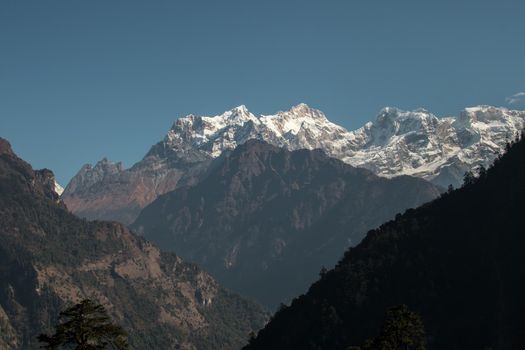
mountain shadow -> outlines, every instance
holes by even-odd
[[[482,171],[478,180],[468,176],[467,185],[415,210],[409,210],[395,219],[369,232],[361,244],[348,250],[336,267],[322,276],[307,292],[276,313],[271,321],[245,349],[343,349],[360,344],[378,332],[386,309],[393,305],[405,304],[420,314],[426,327],[428,349],[525,349],[525,263],[523,257],[525,238],[523,219],[525,191],[525,141],[520,141],[512,146],[488,171]]]
[[[131,227],[166,250],[174,251],[186,260],[200,264],[224,285],[273,308],[305,290],[316,278],[322,267],[332,267],[347,247],[357,244],[368,230],[392,218],[397,213],[428,201],[440,195],[438,188],[426,181],[406,176],[391,179],[381,178],[364,169],[359,169],[327,156],[320,150],[306,150],[290,151],[255,140],[250,140],[215,160],[204,179],[193,186],[182,187],[162,196],[144,209]]]

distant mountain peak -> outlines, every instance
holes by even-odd
[[[125,170],[121,162],[116,163],[104,157],[93,166],[92,164],[85,164],[70,182],[62,192],[70,193],[79,190],[87,190],[92,186],[103,181],[106,179],[121,173]],[[58,195],[62,194],[57,191]]]
[[[0,155],[5,154],[10,154],[12,155],[13,153],[11,145],[6,139],[0,137]]]
[[[324,148],[316,142],[317,137],[332,130],[342,131],[342,128],[330,122],[322,112],[305,104],[301,103],[287,111],[281,111],[271,115],[253,115],[243,104],[214,117],[189,115],[178,119],[169,132],[165,140],[168,146],[177,148],[184,144],[205,152],[212,157],[218,157],[224,150],[231,150],[250,139],[257,139],[265,141],[276,146],[292,149],[307,148],[305,149]]]
[[[94,168],[95,169],[103,169],[107,171],[108,170],[116,172],[119,172],[123,170],[123,166],[122,162],[116,162],[112,161],[105,157],[104,158],[97,162]]]
[[[237,111],[240,113],[249,113],[248,109],[247,108],[244,104],[242,104],[238,106],[232,109],[232,110]]]
[[[231,150],[250,139],[258,139],[279,147],[284,147],[290,150],[320,148],[332,157],[340,159],[352,165],[366,168],[382,176],[415,175],[445,186],[449,183],[459,186],[464,172],[480,164],[488,165],[494,158],[491,154],[502,151],[505,145],[524,125],[525,113],[484,105],[466,108],[458,117],[440,118],[423,108],[407,111],[394,107],[384,107],[375,120],[354,131],[350,131],[329,121],[322,112],[303,103],[273,114],[255,116],[243,105],[213,117],[199,117],[191,116],[180,118],[167,136],[168,147],[179,148],[183,145],[197,149],[213,157],[218,157],[224,150]],[[447,175],[439,176],[445,167]]]
[[[220,116],[216,116],[216,118],[222,117],[224,119],[234,123],[239,123],[246,122],[246,121],[254,119],[255,117],[247,108],[245,105],[240,105],[230,110],[225,112],[221,115]]]
[[[289,111],[290,112],[304,114],[310,114],[314,112],[319,112],[319,110],[312,108],[308,105],[305,103],[300,103],[296,105],[291,107]]]
[[[456,117],[441,118],[422,108],[408,112],[396,107],[384,107],[375,119],[356,130],[350,131],[332,122],[321,111],[301,103],[286,110],[267,115],[253,115],[244,104],[214,116],[198,116],[191,114],[177,119],[163,140],[154,145],[142,160],[125,171],[121,164],[103,160],[93,166],[83,167],[66,188],[64,198],[68,207],[79,209],[95,205],[97,214],[105,204],[114,206],[115,199],[108,198],[107,191],[119,183],[123,186],[118,190],[121,201],[136,213],[158,195],[168,192],[179,186],[178,180],[195,179],[212,159],[253,139],[292,151],[302,149],[320,149],[330,157],[339,159],[351,165],[368,169],[380,176],[389,177],[408,175],[423,178],[444,187],[461,185],[464,173],[481,165],[487,167],[524,126],[525,112],[484,105],[466,108]],[[105,198],[100,205],[93,201],[94,198]],[[76,198],[74,204],[72,199],[78,191],[84,193]]]
[[[295,106],[294,106],[287,111],[283,112],[279,112],[275,115],[286,118],[303,119],[310,119],[314,120],[327,121],[327,119],[324,113],[317,109],[309,107],[306,103],[301,103]]]
[[[438,118],[434,114],[423,108],[418,108],[411,111],[404,110],[396,107],[386,107],[381,110],[376,119],[376,121],[385,119],[398,120],[415,119],[419,119]]]
[[[485,105],[478,105],[480,106],[469,107],[464,109],[460,114],[457,121],[465,121],[486,123],[501,122],[507,122],[514,117],[518,117],[523,115],[523,111],[514,110],[510,110],[503,107],[499,108],[491,106]]]

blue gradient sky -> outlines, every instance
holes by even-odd
[[[144,1],[78,0],[2,0],[0,4],[0,136],[10,139],[16,152],[35,166],[52,168],[63,185],[84,163],[96,161],[104,156],[122,161],[128,166],[142,157],[151,145],[161,139],[176,118],[189,113],[216,114],[243,103],[254,113],[271,113],[301,102],[323,110],[331,120],[353,130],[372,118],[385,105],[408,109],[424,107],[440,115],[456,114],[464,106],[480,104],[507,105],[505,98],[525,90],[525,0],[441,0],[383,0],[267,0],[263,1],[239,0]],[[512,107],[524,108],[523,99],[518,99]]]

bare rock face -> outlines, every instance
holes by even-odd
[[[160,195],[171,191],[181,184],[190,183],[205,170],[210,157],[198,151],[182,149],[166,148],[165,142],[160,142],[151,149],[144,159],[129,169],[123,169],[122,163],[114,163],[106,159],[101,160],[94,166],[87,164],[79,172],[69,183],[61,197],[71,211],[79,216],[91,219],[113,220],[128,224],[134,220],[142,208],[150,203]]]
[[[121,224],[110,222],[90,222],[78,218],[66,210],[57,200],[52,173],[48,170],[36,171],[10,151],[5,140],[0,139],[0,236],[0,349],[38,349],[36,337],[40,332],[49,331],[62,309],[85,298],[93,298],[104,304],[114,318],[129,332],[132,349],[238,349],[245,343],[248,333],[262,327],[267,315],[260,307],[225,290],[210,276],[195,265],[185,263],[173,254],[163,253],[155,246],[134,234]]]
[[[343,253],[345,248],[357,244],[368,230],[394,217],[396,213],[417,206],[438,196],[440,191],[432,184],[421,179],[405,176],[392,179],[382,178],[365,169],[355,168],[339,160],[327,156],[320,150],[301,150],[291,152],[257,140],[249,140],[230,153],[225,153],[214,161],[207,176],[194,186],[181,188],[161,196],[144,209],[131,227],[168,251],[175,251],[185,259],[199,264],[204,267],[224,285],[244,295],[250,296],[271,308],[305,291],[307,286],[316,279],[320,268],[332,266]]]
[[[323,113],[304,104],[300,104],[287,111],[281,111],[271,115],[254,115],[243,105],[215,117],[190,115],[177,120],[164,139],[153,147],[145,158],[129,169],[123,169],[119,163],[115,164],[105,159],[93,166],[87,165],[72,179],[62,195],[63,200],[74,213],[92,219],[110,219],[129,224],[136,218],[140,210],[159,196],[184,185],[195,183],[205,172],[210,160],[234,149],[248,140],[255,139],[290,150],[309,149],[321,149],[329,156],[343,161],[354,166],[369,169],[377,175],[389,178],[402,175],[409,175],[422,178],[444,187],[461,184],[464,173],[481,165],[487,167],[524,126],[525,112],[487,106],[467,108],[457,117],[440,118],[423,109],[408,112],[388,107],[383,109],[375,120],[354,131],[350,131],[329,121]]]

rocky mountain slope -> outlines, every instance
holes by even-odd
[[[105,158],[100,161],[94,166],[86,164],[69,183],[65,188],[62,198],[72,212],[82,217],[90,219],[113,220],[128,224],[134,220],[142,208],[150,203],[160,195],[168,192],[183,184],[191,184],[205,171],[211,157],[205,153],[183,145],[178,148],[168,147],[165,141],[155,144],[142,160],[129,169],[124,169],[121,163],[114,163]]]
[[[210,160],[234,148],[250,139],[257,139],[288,150],[309,149],[321,149],[328,155],[355,166],[366,168],[381,176],[390,177],[402,175],[411,175],[423,178],[444,187],[460,184],[464,173],[481,165],[487,166],[524,125],[525,112],[487,106],[467,108],[457,117],[439,118],[424,109],[408,112],[393,108],[384,108],[375,120],[354,131],[350,131],[329,121],[323,113],[304,104],[300,104],[288,110],[271,115],[254,116],[244,105],[213,117],[205,117],[190,115],[177,120],[164,139],[152,148],[145,158],[129,169],[123,170],[121,165],[102,160],[94,166],[85,165],[65,189],[63,200],[72,211],[83,217],[119,220],[125,223],[131,223],[142,209],[160,195],[168,192],[186,183],[192,183],[199,179]]]
[[[390,179],[378,177],[368,170],[355,168],[341,161],[327,156],[321,151],[300,150],[291,152],[256,140],[249,140],[230,153],[224,154],[215,160],[205,178],[192,187],[183,187],[161,196],[142,211],[132,228],[144,234],[146,238],[167,250],[174,251],[185,259],[200,264],[223,284],[244,295],[250,296],[272,308],[306,290],[307,286],[314,281],[322,266],[331,267],[343,253],[345,248],[359,242],[366,231],[393,217],[398,212],[417,206],[438,196],[439,192],[435,186],[423,180],[407,176]]]
[[[267,316],[260,307],[225,290],[209,275],[194,265],[185,263],[175,255],[161,252],[155,246],[132,233],[123,225],[109,222],[90,222],[78,218],[66,210],[54,189],[54,175],[48,170],[36,171],[14,154],[8,142],[0,138],[0,349],[37,349],[36,336],[43,331],[48,331],[63,307],[87,297],[100,301],[129,333],[132,349],[238,349],[245,343],[248,333],[262,326]]]
[[[491,349],[508,350],[525,348],[525,300],[525,263],[523,257],[525,238],[523,227],[523,200],[525,196],[525,139],[516,144],[490,169],[461,189],[448,193],[431,203],[406,213],[370,232],[360,245],[349,250],[335,268],[328,272],[303,295],[294,300],[291,305],[279,311],[246,350],[267,349],[323,349],[346,350],[349,346],[362,344],[367,339],[376,335],[383,320],[385,309],[394,305],[405,304],[421,314],[427,333],[428,349]]]

